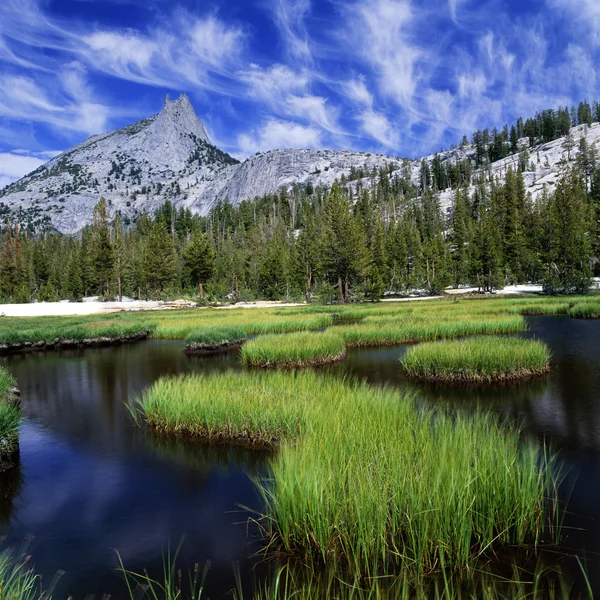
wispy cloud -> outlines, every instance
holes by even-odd
[[[273,11],[274,19],[286,48],[287,51],[291,57],[304,63],[312,61],[312,54],[309,42],[309,38],[305,24],[305,20],[311,9],[311,0],[272,0],[268,8]]]
[[[260,129],[252,134],[241,134],[238,138],[238,145],[242,154],[248,156],[258,151],[280,148],[319,148],[321,145],[321,136],[320,132],[317,128],[310,126],[304,126],[293,122],[274,119],[269,119]]]
[[[147,17],[129,20],[130,27],[114,26],[114,22],[82,18],[65,20],[44,0],[1,0],[0,5],[0,148],[13,148],[16,131],[46,127],[55,133],[79,138],[145,115],[138,105],[156,105],[157,90],[187,90],[219,139],[230,151],[244,154],[281,145],[379,150],[414,156],[447,146],[477,128],[493,127],[544,108],[597,96],[599,82],[595,67],[600,56],[600,4],[595,0],[546,0],[539,13],[533,8],[511,10],[498,0],[446,0],[348,0],[250,0],[242,5],[264,9],[254,22],[252,11],[231,11],[197,6],[205,3],[128,0],[99,0],[95,2],[121,2],[119,9]],[[121,101],[120,86],[128,88],[128,100]]]
[[[0,189],[31,172],[46,162],[50,157],[44,153],[41,155],[32,155],[26,150],[18,149],[11,152],[0,152]]]

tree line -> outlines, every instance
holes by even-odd
[[[118,213],[111,217],[109,203],[102,198],[95,208],[92,222],[77,237],[48,232],[35,237],[7,221],[0,244],[0,301],[21,302],[73,299],[96,295],[106,298],[165,298],[184,295],[209,299],[299,299],[347,302],[363,298],[377,300],[385,293],[402,294],[416,289],[435,294],[449,286],[474,285],[484,292],[523,282],[543,283],[549,292],[585,292],[594,273],[599,273],[600,241],[600,172],[595,163],[583,170],[579,162],[561,178],[552,194],[545,191],[534,200],[527,194],[522,172],[509,168],[502,183],[491,177],[480,177],[474,188],[457,181],[451,208],[443,211],[435,185],[414,185],[406,173],[380,170],[369,179],[335,184],[329,189],[301,185],[234,206],[226,202],[218,203],[207,216],[199,216],[166,202],[152,215],[141,215],[134,224],[126,226]]]

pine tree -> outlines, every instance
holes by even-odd
[[[315,281],[315,276],[319,271],[322,260],[322,248],[320,240],[313,216],[309,215],[304,226],[299,235],[296,243],[297,255],[304,281],[304,290],[306,301],[310,304],[313,294],[313,288]]]
[[[583,293],[588,291],[591,281],[590,250],[586,224],[586,196],[584,186],[576,173],[572,172],[560,180],[553,195],[549,199],[547,216],[549,220],[548,232],[549,236],[548,244],[547,269],[545,280],[546,287],[550,292]]]
[[[159,297],[163,295],[166,288],[174,283],[177,274],[176,255],[175,246],[171,235],[164,220],[160,219],[159,221],[153,223],[150,229],[144,245],[144,277],[148,290],[151,294]]]
[[[466,195],[461,193],[457,187],[454,198],[452,214],[452,232],[450,236],[453,279],[453,284],[457,287],[468,282],[469,266],[470,222],[469,215],[470,209]]]
[[[337,283],[339,298],[341,303],[347,303],[349,299],[349,288],[351,279],[360,272],[364,263],[365,246],[361,231],[349,209],[348,203],[344,197],[341,188],[335,184],[326,199],[325,214],[325,225],[322,238],[323,242],[324,256],[329,272]]]
[[[4,244],[0,256],[0,295],[8,300],[10,300],[15,290],[17,282],[17,271],[16,267],[14,246],[12,238],[11,223],[7,219],[6,226]]]
[[[94,275],[94,280],[101,294],[105,296],[109,296],[110,285],[113,279],[114,259],[114,253],[111,241],[108,220],[107,204],[106,199],[102,198],[94,208],[93,219],[91,227],[91,262]]]
[[[116,281],[117,296],[120,303],[123,297],[123,282],[129,269],[128,256],[124,236],[123,227],[120,214],[117,213],[113,222],[113,239],[114,261],[114,273]]]
[[[197,233],[192,236],[191,240],[184,251],[183,260],[191,281],[193,285],[198,286],[200,299],[204,299],[204,285],[209,281],[213,274],[215,267],[215,263],[216,253],[213,245],[209,237],[206,233]]]

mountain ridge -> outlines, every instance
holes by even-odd
[[[93,136],[55,157],[28,175],[0,190],[0,215],[20,213],[21,218],[50,219],[57,230],[71,235],[91,221],[94,206],[102,195],[107,199],[112,213],[120,212],[126,219],[133,220],[141,214],[153,211],[167,200],[201,214],[207,214],[216,202],[228,200],[233,204],[268,193],[274,193],[282,186],[311,182],[315,185],[330,185],[353,167],[368,165],[369,169],[382,167],[391,162],[400,163],[398,159],[367,153],[327,150],[305,150],[287,149],[258,153],[242,163],[213,145],[186,93],[175,100],[166,99],[161,112],[120,129]]]
[[[93,136],[55,157],[28,175],[0,190],[0,217],[11,217],[52,226],[63,233],[74,234],[92,220],[93,208],[101,196],[107,198],[111,214],[121,213],[125,220],[134,221],[140,214],[152,212],[167,200],[201,215],[208,213],[217,202],[227,200],[234,205],[298,184],[329,187],[343,177],[357,180],[356,172],[370,173],[382,168],[410,179],[411,183],[419,185],[424,161],[430,168],[436,159],[445,165],[456,165],[460,162],[475,163],[475,146],[471,144],[412,160],[370,153],[333,150],[282,149],[260,152],[242,162],[214,146],[186,94],[181,94],[176,100],[166,99],[159,113],[117,130]],[[527,137],[518,141],[518,152],[487,165],[485,171],[502,181],[509,167],[522,169],[527,189],[535,199],[545,187],[551,192],[562,172],[577,160],[576,142],[567,150],[566,136],[531,147]],[[600,123],[572,127],[569,134],[575,142],[583,136],[590,148],[595,149],[600,142]],[[441,206],[449,210],[454,193],[451,186],[439,192]]]

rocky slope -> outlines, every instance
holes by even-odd
[[[75,233],[91,220],[93,208],[102,195],[108,200],[112,215],[119,210],[125,220],[134,220],[139,214],[152,211],[166,200],[205,215],[216,202],[227,200],[233,204],[298,184],[328,187],[343,176],[356,178],[355,168],[365,172],[386,166],[396,176],[408,173],[415,184],[419,182],[421,159],[405,160],[376,154],[323,150],[301,150],[287,149],[258,153],[241,163],[213,145],[187,97],[184,93],[176,101],[166,100],[163,109],[159,114],[119,130],[92,137],[50,161],[35,171],[0,191],[0,218],[11,217],[36,226],[51,226],[65,233]],[[551,192],[560,174],[577,159],[579,138],[586,137],[589,147],[596,147],[600,141],[600,123],[590,127],[580,126],[571,129],[575,145],[568,162],[564,137],[530,149],[527,138],[520,141],[522,149],[527,151],[526,185],[535,198],[545,186]],[[471,144],[438,154],[442,161],[474,160],[475,151]],[[491,164],[490,171],[501,180],[509,166],[516,168],[520,157],[513,155]],[[449,208],[453,192],[448,190],[440,194],[442,206]],[[424,159],[431,164],[435,155],[430,155]]]
[[[276,191],[281,187],[298,183],[329,186],[344,174],[349,176],[351,167],[382,167],[390,163],[401,164],[398,159],[364,153],[304,150],[279,150],[258,154],[241,163],[212,145],[186,94],[173,101],[166,99],[163,109],[159,114],[119,130],[92,137],[53,159],[35,171],[0,191],[0,217],[6,216],[37,224],[51,223],[58,230],[67,233],[75,233],[91,220],[94,206],[102,195],[109,201],[111,213],[118,211],[127,219],[134,220],[139,214],[152,211],[169,199],[177,206],[189,207],[195,213],[206,214],[216,201],[228,199],[232,204]]]

